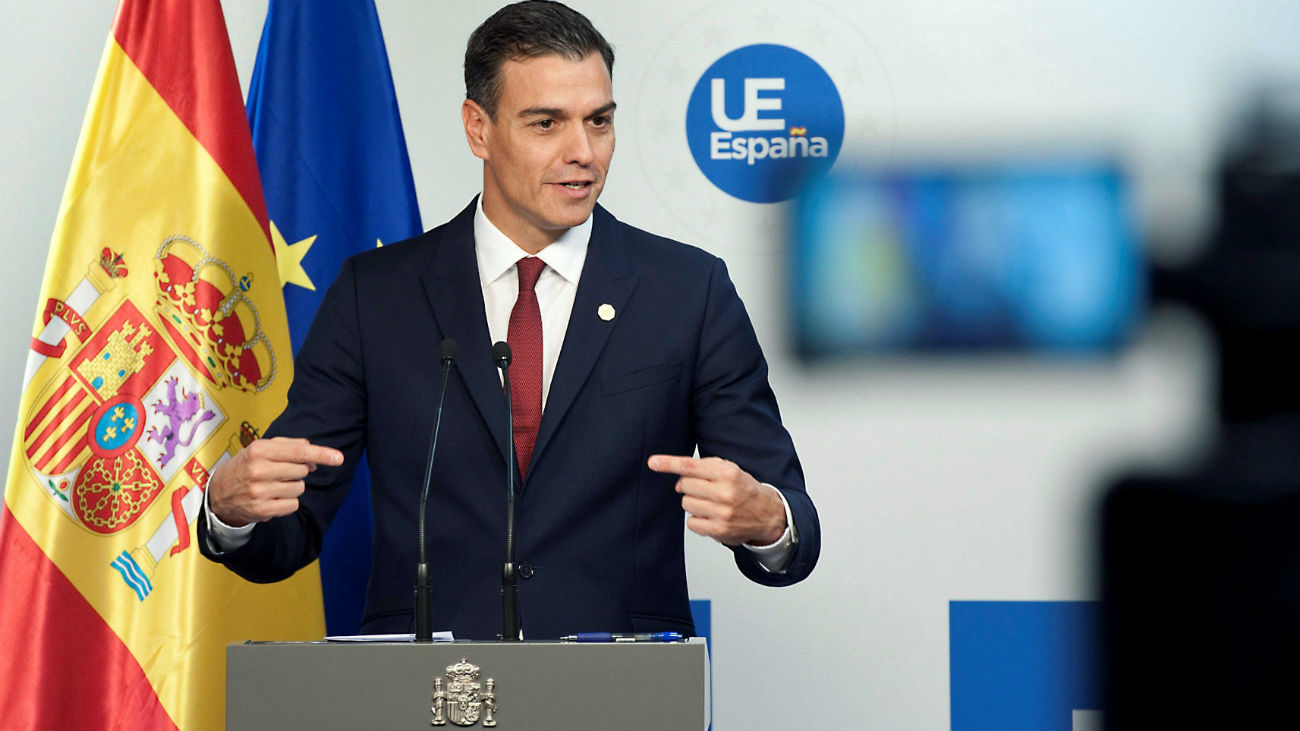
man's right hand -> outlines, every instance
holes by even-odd
[[[343,464],[343,454],[336,449],[312,444],[307,439],[276,438],[256,440],[233,457],[219,465],[210,476],[207,487],[209,508],[220,521],[232,527],[239,527],[295,512],[299,504],[298,498],[305,490],[304,478],[319,465],[336,466]]]

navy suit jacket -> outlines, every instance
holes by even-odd
[[[655,453],[725,457],[783,492],[790,505],[799,541],[785,573],[767,573],[744,548],[733,551],[739,569],[755,582],[775,586],[798,582],[815,567],[820,545],[818,522],[791,439],[782,424],[767,378],[767,367],[750,322],[720,258],[625,225],[597,206],[589,249],[526,479],[517,485],[516,559],[520,574],[520,617],[527,639],[553,638],[578,631],[693,631],[684,566],[684,520],[674,476],[649,471],[646,457]],[[313,472],[297,513],[257,525],[245,547],[215,556],[207,549],[206,520],[198,521],[203,552],[251,581],[280,581],[316,558],[323,535],[346,492],[352,470],[364,449],[370,462],[375,530],[363,633],[412,632],[417,505],[438,394],[440,341],[454,337],[460,349],[448,386],[428,506],[427,546],[434,575],[434,629],[451,629],[458,638],[491,639],[500,631],[500,575],[503,562],[508,451],[507,403],[494,365],[475,255],[472,204],[453,220],[413,239],[363,253],[345,262],[319,310],[298,357],[288,405],[266,434],[301,437],[342,450],[345,465]],[[608,322],[596,314],[604,304],[616,313]]]

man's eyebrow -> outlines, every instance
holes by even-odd
[[[536,107],[532,107],[520,111],[518,117],[540,116],[547,117],[558,117],[562,116],[562,112],[558,108]]]
[[[557,108],[543,107],[530,107],[519,112],[519,117],[562,117],[566,115],[562,110]],[[586,118],[602,115],[614,111],[617,106],[615,102],[611,101],[590,113]]]

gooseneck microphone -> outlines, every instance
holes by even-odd
[[[431,480],[432,470],[449,376],[458,348],[456,341],[449,338],[442,341],[439,348],[439,356],[442,366],[442,377],[434,428],[432,432],[418,514],[418,559],[415,586],[415,641],[420,642],[432,642],[431,587],[426,551],[426,509]]]
[[[523,634],[518,615],[518,584],[514,561],[515,490],[513,478],[515,466],[512,396],[508,369],[512,358],[511,349],[505,341],[497,341],[492,348],[493,358],[502,375],[507,405],[509,458],[507,465],[507,489],[506,552],[501,584],[503,630],[498,640],[511,642],[523,640]]]

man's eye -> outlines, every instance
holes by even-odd
[[[543,130],[547,130],[552,129],[555,123],[553,119],[544,119],[538,121],[534,123],[537,128]]]
[[[591,118],[592,125],[598,127],[603,127],[612,124],[612,118],[605,115],[602,115]]]

